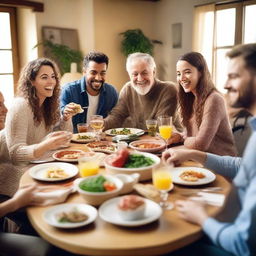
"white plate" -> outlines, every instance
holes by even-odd
[[[144,134],[144,130],[135,128],[115,128],[116,131],[122,131],[124,129],[130,129],[131,133],[129,134],[125,134],[125,136],[130,135],[138,134],[139,132],[139,136],[140,135]],[[111,136],[122,135],[120,134],[112,134],[111,131],[115,129],[110,129],[108,130],[107,131],[106,129],[105,134]]]
[[[77,175],[78,171],[78,168],[74,165],[67,163],[59,163],[55,162],[53,163],[48,163],[40,164],[36,165],[29,169],[29,173],[32,178],[43,181],[59,181],[68,179],[73,177]],[[67,177],[63,178],[47,178],[47,171],[52,168],[54,169],[59,168],[64,170],[68,175]]]
[[[90,224],[91,223],[96,219],[97,215],[97,211],[93,206],[86,204],[66,203],[68,204],[60,204],[56,206],[54,206],[50,208],[45,211],[43,216],[45,221],[50,225],[59,228],[67,228],[65,229],[75,228]],[[68,223],[62,223],[58,221],[56,215],[64,211],[70,211],[75,208],[84,213],[88,216],[88,219],[84,221],[76,223],[66,222]]]
[[[117,151],[117,144],[112,142],[106,141],[97,141],[89,143],[86,146],[91,150],[96,152],[100,152],[107,153],[111,154]],[[111,146],[111,149],[109,147],[107,146]],[[102,146],[97,146],[97,145],[101,145]],[[113,150],[110,150],[112,149],[113,147]]]
[[[173,183],[184,185],[195,186],[202,185],[210,183],[216,179],[216,175],[207,169],[198,167],[191,167],[187,166],[189,167],[176,167],[171,171],[172,175]],[[190,171],[188,170],[192,170],[194,171],[203,173],[205,176],[205,177],[193,182],[191,181],[186,181],[182,180],[179,176],[185,171]]]
[[[53,153],[52,157],[56,160],[66,162],[77,162],[79,157],[75,158],[71,159],[73,158],[65,158],[61,157],[62,155],[67,154],[72,152],[74,153],[78,153],[82,155],[85,152],[81,150],[72,149],[74,150],[70,149],[71,150],[66,149],[68,150],[60,150],[54,153]]]
[[[72,139],[70,139],[74,142],[83,143],[88,143],[96,140],[96,134],[92,132],[85,132],[83,133],[77,133],[72,135]],[[81,136],[88,136],[92,138],[84,139],[78,139],[79,134]]]
[[[124,220],[121,217],[118,213],[117,205],[121,197],[117,197],[109,200],[103,203],[99,208],[99,216],[105,221],[116,225],[132,227],[144,225],[152,222],[158,219],[159,219],[162,214],[162,208],[156,203],[155,202],[148,199],[144,199],[146,204],[145,214],[144,218],[137,220],[130,221]]]

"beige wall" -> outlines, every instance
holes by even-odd
[[[154,12],[156,4],[152,2],[133,1],[121,0],[110,0],[106,1],[98,0],[94,0],[95,40],[95,49],[106,53],[110,59],[110,63],[108,72],[107,81],[116,86],[119,90],[129,78],[125,69],[125,59],[120,50],[122,37],[118,34],[125,31],[128,29],[134,29],[141,28],[145,35],[152,39],[154,32],[153,28],[154,20]]]
[[[157,3],[156,17],[157,23],[155,31],[155,37],[162,41],[163,45],[158,48],[158,54],[154,57],[156,57],[157,64],[159,71],[159,75],[161,79],[166,80],[176,81],[176,62],[179,56],[183,54],[192,50],[192,46],[193,12],[194,6],[201,4],[215,2],[211,0],[162,0]],[[172,48],[172,24],[176,23],[182,23],[182,48]]]
[[[44,0],[44,12],[40,12],[36,13],[36,21],[37,23],[38,39],[40,43],[42,40],[42,26],[49,26],[76,29],[78,30],[79,38],[79,43],[81,51],[85,54],[87,52],[93,47],[94,43],[94,37],[93,33],[94,28],[93,21],[93,0]]]
[[[162,41],[164,45],[155,45],[154,55],[157,64],[158,78],[165,80],[170,80],[175,81],[176,77],[175,73],[175,69],[177,58],[182,54],[192,50],[192,39],[193,9],[195,5],[211,2],[213,0],[162,0],[157,2],[133,0],[37,0],[44,3],[44,12],[40,13],[34,13],[23,10],[20,14],[23,20],[24,24],[33,23],[37,30],[37,35],[35,35],[33,25],[29,31],[25,25],[21,27],[24,34],[20,36],[22,44],[21,51],[25,49],[23,58],[23,63],[28,60],[28,52],[34,45],[34,37],[41,43],[42,37],[42,26],[51,26],[77,29],[79,34],[79,40],[80,48],[85,56],[91,50],[98,50],[107,54],[110,59],[107,81],[116,86],[118,91],[129,78],[125,70],[125,57],[121,54],[120,45],[122,37],[118,34],[128,29],[134,29],[139,28],[151,39],[156,39]],[[175,23],[182,23],[182,48],[176,49],[172,49],[172,42],[171,25]],[[32,38],[33,43],[28,44],[24,38]],[[28,13],[28,17],[24,16]]]

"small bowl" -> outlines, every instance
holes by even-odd
[[[152,165],[143,167],[135,168],[115,167],[108,164],[108,160],[113,157],[113,155],[107,156],[105,159],[105,165],[106,171],[107,171],[113,174],[132,174],[136,173],[140,174],[139,182],[140,181],[148,180],[152,178],[152,169],[159,165],[161,160],[160,159],[159,157],[150,153],[138,152],[134,152],[131,154],[136,154],[143,155],[152,159],[154,162]]]
[[[77,190],[79,193],[88,204],[92,205],[97,206],[101,204],[105,201],[118,195],[122,189],[123,187],[123,182],[119,178],[112,176],[114,175],[109,175],[105,174],[107,175],[103,175],[107,180],[114,183],[116,187],[116,189],[112,191],[100,192],[92,192],[86,191],[81,189],[79,185],[85,180],[94,177],[101,176],[99,175],[91,176],[83,178],[80,178],[75,181],[75,183]]]
[[[122,180],[124,184],[122,190],[121,189],[120,194],[125,194],[129,193],[133,191],[133,186],[137,183],[138,183],[140,175],[141,174],[136,173],[130,174],[132,175],[124,174],[120,173],[122,174],[117,174],[114,176]]]

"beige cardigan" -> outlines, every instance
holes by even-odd
[[[4,157],[9,159],[15,164],[26,164],[30,161],[34,159],[34,149],[37,144],[44,140],[47,135],[52,132],[58,130],[63,130],[72,131],[73,128],[71,120],[67,121],[61,120],[60,123],[53,126],[49,129],[46,129],[44,122],[37,126],[35,124],[33,118],[33,113],[30,106],[24,98],[15,98],[14,103],[7,113],[7,115],[4,134],[5,134],[6,146],[8,150],[4,149]],[[9,151],[9,155],[5,154]]]

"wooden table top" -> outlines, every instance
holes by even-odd
[[[94,223],[77,229],[67,230],[54,228],[46,223],[43,219],[43,212],[53,206],[41,207],[33,206],[27,208],[28,216],[33,226],[36,230],[43,238],[56,246],[71,252],[84,255],[158,255],[166,253],[185,246],[199,239],[202,235],[202,231],[201,227],[187,222],[179,218],[176,210],[165,211],[159,220],[147,225],[138,227],[122,227],[111,224],[104,221],[98,216]],[[177,199],[185,199],[185,197],[181,196],[181,192],[188,191],[188,187],[175,185],[174,190],[169,193],[169,200],[173,202]],[[227,194],[230,188],[230,184],[222,177],[218,175],[215,181],[205,186],[219,186],[223,188],[223,193]],[[71,203],[85,203],[84,199],[77,193],[70,195],[66,202]],[[31,178],[27,171],[21,178],[22,185],[34,182],[38,182]],[[207,209],[210,214],[215,214],[221,209],[218,207],[208,206]],[[83,148],[82,144],[72,144],[70,148]],[[186,166],[199,166],[195,163],[190,162],[183,164]]]

